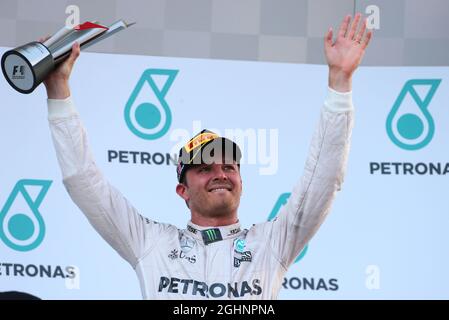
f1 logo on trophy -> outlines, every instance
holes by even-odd
[[[66,26],[58,31],[47,40],[42,43],[35,41],[5,52],[1,60],[1,64],[3,75],[11,86],[19,92],[26,94],[33,92],[34,90],[56,66],[70,55],[72,45],[78,41],[82,50],[110,36],[115,33],[127,28],[135,23],[128,24],[122,20],[119,20],[108,27],[92,22],[87,22],[78,25],[72,28]]]

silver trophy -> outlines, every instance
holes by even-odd
[[[31,93],[47,76],[56,66],[70,55],[72,46],[77,41],[80,45],[81,49],[84,49],[134,24],[135,23],[128,24],[122,20],[120,20],[107,27],[100,25],[95,22],[86,22],[73,28],[65,27],[60,30],[43,43],[34,41],[6,52],[2,55],[1,63],[2,71],[9,84],[16,90],[22,93]]]

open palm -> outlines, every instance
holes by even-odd
[[[366,23],[366,18],[358,29],[358,26],[361,19],[361,14],[357,14],[351,24],[351,16],[349,15],[345,17],[341,25],[337,36],[335,42],[333,42],[333,33],[331,28],[327,33],[325,39],[325,51],[326,59],[330,69],[331,70],[337,71],[349,77],[350,77],[360,63],[364,55],[366,49],[372,36],[372,31],[367,32]]]

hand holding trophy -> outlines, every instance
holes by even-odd
[[[108,27],[96,23],[86,22],[73,28],[64,27],[44,42],[40,42],[34,41],[5,52],[1,60],[1,65],[3,74],[10,85],[19,92],[28,94],[34,91],[34,90],[60,62],[64,61],[70,54],[72,47],[75,42],[79,43],[81,49],[84,49],[134,24],[135,23],[128,24],[122,20],[119,20]]]

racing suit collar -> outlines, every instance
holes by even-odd
[[[215,227],[207,227],[199,226],[189,221],[187,225],[187,233],[194,238],[202,242],[206,245],[215,242],[231,238],[235,238],[236,235],[240,233],[241,229],[239,222],[231,225]]]

